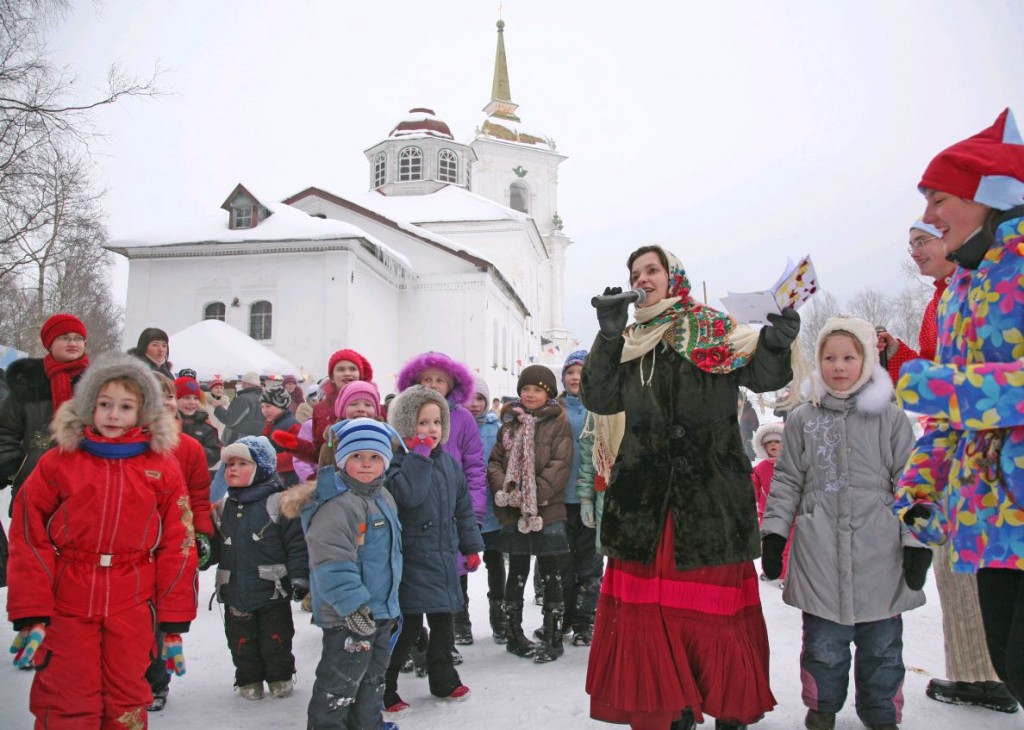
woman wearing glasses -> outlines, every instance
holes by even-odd
[[[6,373],[10,394],[0,407],[0,488],[12,483],[15,494],[31,472],[41,455],[53,444],[49,431],[50,422],[56,409],[73,395],[73,385],[89,363],[86,353],[86,327],[76,316],[61,313],[53,315],[43,324],[39,336],[48,354],[43,358],[26,358],[12,362]],[[6,585],[7,540],[0,531],[0,585]]]
[[[991,127],[942,151],[928,166],[918,187],[926,198],[924,221],[940,230],[956,267],[937,309],[938,342],[935,361],[913,360],[903,365],[896,391],[905,406],[931,419],[907,463],[893,508],[920,541],[941,546],[955,573],[976,574],[979,600],[987,647],[995,671],[1018,701],[1024,698],[1024,579],[1024,416],[1020,396],[1024,383],[1024,167],[1024,142],[1008,108]]]

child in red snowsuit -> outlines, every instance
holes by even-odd
[[[12,649],[17,666],[32,664],[37,669],[29,698],[37,728],[145,728],[152,695],[144,677],[154,639],[154,621],[165,632],[164,655],[180,675],[184,670],[180,636],[196,616],[196,550],[189,500],[179,467],[170,454],[178,438],[172,417],[162,409],[160,388],[150,368],[133,357],[108,352],[93,363],[79,381],[74,398],[60,407],[51,426],[58,447],[45,453],[15,499],[11,532],[8,613],[17,633]]]
[[[776,461],[782,450],[782,438],[784,423],[780,422],[762,424],[753,435],[752,442],[756,457],[761,460],[753,467],[752,478],[756,497],[759,525],[762,521],[773,478]],[[785,547],[783,555],[783,566],[780,580],[785,580],[788,565],[789,549],[793,538],[791,529],[790,538]]]

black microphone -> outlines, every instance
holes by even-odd
[[[646,298],[646,293],[641,289],[631,289],[627,291],[612,295],[602,295],[594,296],[591,300],[591,305],[596,308],[603,305],[621,302],[632,303],[638,307],[642,306]]]

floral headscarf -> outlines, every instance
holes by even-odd
[[[636,322],[628,327],[625,333],[626,342],[620,361],[625,362],[641,357],[663,340],[680,355],[705,372],[720,374],[727,373],[747,365],[757,346],[758,332],[749,326],[738,324],[731,316],[696,301],[691,296],[691,286],[682,263],[670,252],[664,251],[669,264],[669,296],[648,307],[636,308]]]

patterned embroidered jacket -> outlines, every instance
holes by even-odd
[[[911,529],[924,543],[948,545],[954,571],[973,572],[980,568],[1004,568],[1024,570],[1024,217],[1024,205],[1002,214],[992,243],[985,252],[984,233],[979,233],[958,250],[961,261],[938,308],[938,348],[934,364],[920,359],[905,364],[896,391],[905,407],[932,417],[932,423],[915,446],[902,479],[894,508],[900,518],[914,503],[927,505],[929,516],[917,520]]]

